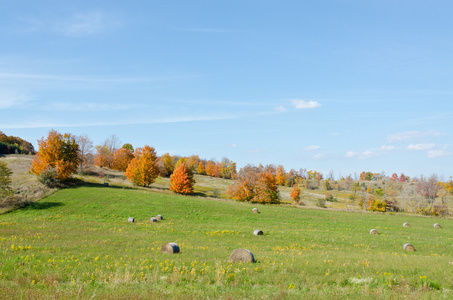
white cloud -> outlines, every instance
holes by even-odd
[[[282,112],[286,112],[287,110],[288,109],[283,106],[278,106],[274,108],[276,109],[275,110]]]
[[[312,146],[308,146],[303,149],[306,151],[310,151],[319,150],[320,148],[320,146],[310,145]]]
[[[293,100],[292,98],[291,103],[296,109],[310,109],[314,108],[321,107],[321,105],[319,102],[315,101],[309,101],[294,99]]]
[[[22,105],[29,101],[30,101],[30,97],[25,95],[18,94],[14,92],[4,91],[0,91],[0,109],[5,109]]]
[[[237,144],[232,144],[231,146],[232,148],[236,148],[237,146]]]
[[[387,136],[387,140],[390,142],[397,142],[414,139],[422,139],[432,137],[445,135],[445,134],[441,132],[431,131],[409,131],[407,132],[403,132],[399,133],[391,134]]]
[[[358,153],[356,152],[351,151],[347,151],[346,153],[346,157],[348,158],[352,158],[358,155]]]
[[[0,123],[0,128],[9,129],[41,128],[76,127],[88,127],[107,126],[130,125],[153,124],[178,123],[189,122],[211,121],[236,119],[238,116],[219,115],[217,116],[214,115],[210,116],[181,116],[158,119],[147,118],[135,119],[104,121],[92,121],[88,122],[80,121],[71,123],[70,121],[44,121],[34,120],[17,123]]]
[[[76,103],[70,102],[72,103],[66,102],[54,102],[45,108],[48,110],[63,111],[97,111],[120,110],[125,110],[133,108],[137,108],[137,105],[129,104],[119,104],[97,103],[79,103],[81,102]]]
[[[313,156],[314,161],[315,160],[324,160],[328,158],[325,154],[319,153]]]
[[[359,159],[368,159],[376,157],[378,155],[374,152],[370,151],[366,151],[362,152],[359,156]]]
[[[185,31],[196,32],[213,33],[229,33],[233,31],[229,30],[222,29],[208,28],[178,28],[175,30]]]
[[[394,146],[384,145],[379,148],[383,151],[391,151],[395,149],[395,148]]]
[[[84,13],[77,13],[70,16],[65,16],[58,18],[39,19],[35,18],[21,18],[18,20],[26,23],[26,27],[15,31],[25,33],[38,31],[55,33],[71,37],[81,37],[99,34],[114,28],[121,27],[123,23],[120,16],[108,14],[104,12],[96,11],[92,11]]]
[[[416,151],[426,151],[435,148],[436,145],[432,143],[428,143],[424,144],[423,143],[421,144],[410,144],[407,148],[407,150]]]
[[[378,154],[374,152],[370,151],[358,152],[349,151],[347,152],[346,153],[346,157],[349,158],[354,158],[356,157],[361,160],[370,159],[376,157]]]
[[[433,158],[447,156],[451,155],[451,153],[445,150],[431,150],[427,152],[427,156],[430,158]]]
[[[57,23],[56,31],[61,33],[66,36],[77,37],[93,35],[101,33],[111,28],[119,27],[120,25],[117,18],[114,18],[104,13],[98,12],[90,12],[84,13],[74,14],[68,21]]]

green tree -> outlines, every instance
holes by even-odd
[[[10,193],[11,191],[10,185],[12,182],[11,176],[12,174],[12,170],[7,167],[7,163],[2,160],[0,160],[0,195],[4,196]]]

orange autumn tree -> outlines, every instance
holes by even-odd
[[[135,150],[134,157],[129,164],[126,170],[125,174],[128,179],[135,184],[141,186],[148,186],[153,183],[159,174],[159,169],[157,165],[157,156],[154,148],[147,145],[142,148],[138,148]]]
[[[195,182],[192,171],[186,164],[187,163],[183,163],[178,166],[170,177],[170,190],[177,193],[184,194],[193,194],[193,186]]]
[[[276,183],[275,176],[272,171],[272,169],[268,166],[267,170],[261,167],[257,167],[250,165],[246,165],[245,167],[241,168],[237,175],[235,184],[228,186],[227,193],[228,198],[240,201],[248,201],[260,203],[280,203],[280,198]]]
[[[127,148],[123,147],[118,150],[114,152],[113,157],[112,169],[121,171],[125,172],[130,162],[134,157],[132,151]]]
[[[297,184],[295,184],[290,194],[291,199],[297,203],[299,203],[300,199],[300,189]]]
[[[48,135],[47,139],[42,138],[38,140],[39,152],[34,155],[30,171],[37,175],[41,174],[48,171],[55,172],[55,179],[62,181],[66,180],[76,171],[80,161],[79,152],[79,147],[76,141],[76,137],[68,133],[61,134],[54,130],[51,130]]]

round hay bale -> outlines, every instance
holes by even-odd
[[[229,262],[241,262],[245,263],[249,262],[254,263],[256,262],[254,256],[249,250],[245,249],[235,249],[232,253],[229,258]]]
[[[442,228],[440,224],[439,223],[435,223],[434,226],[434,228]]]
[[[175,243],[165,243],[161,248],[161,252],[164,253],[168,254],[179,253],[180,251],[180,250],[179,246]]]
[[[154,217],[150,218],[149,220],[151,223],[158,222],[158,219]]]
[[[254,213],[259,213],[258,209],[257,208],[253,208],[252,211]]]
[[[162,214],[161,216],[160,214],[155,217],[159,220],[163,220]]]
[[[370,234],[377,235],[379,235],[378,231],[375,229],[371,229],[370,232]]]
[[[403,226],[404,227],[410,227],[412,226],[408,223],[404,223]]]
[[[128,223],[129,222],[133,223],[135,220],[133,217],[129,217],[128,219]]]
[[[407,251],[415,251],[415,247],[411,244],[410,243],[406,243],[405,245],[404,243],[403,249]]]
[[[256,229],[253,234],[257,236],[259,235],[263,235],[263,231],[262,231],[258,229]]]

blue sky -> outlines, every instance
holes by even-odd
[[[151,144],[161,154],[187,155],[196,154],[205,159],[228,157],[242,167],[246,164],[282,164],[286,170],[304,168],[344,176],[365,171],[405,174],[411,176],[438,174],[447,178],[452,175],[453,153],[451,142],[453,111],[453,1],[370,1],[366,0],[318,1],[50,1],[0,1],[0,130],[9,135],[19,136],[35,144],[52,129],[77,135],[86,134],[98,145],[113,133],[123,142],[138,147]]]

